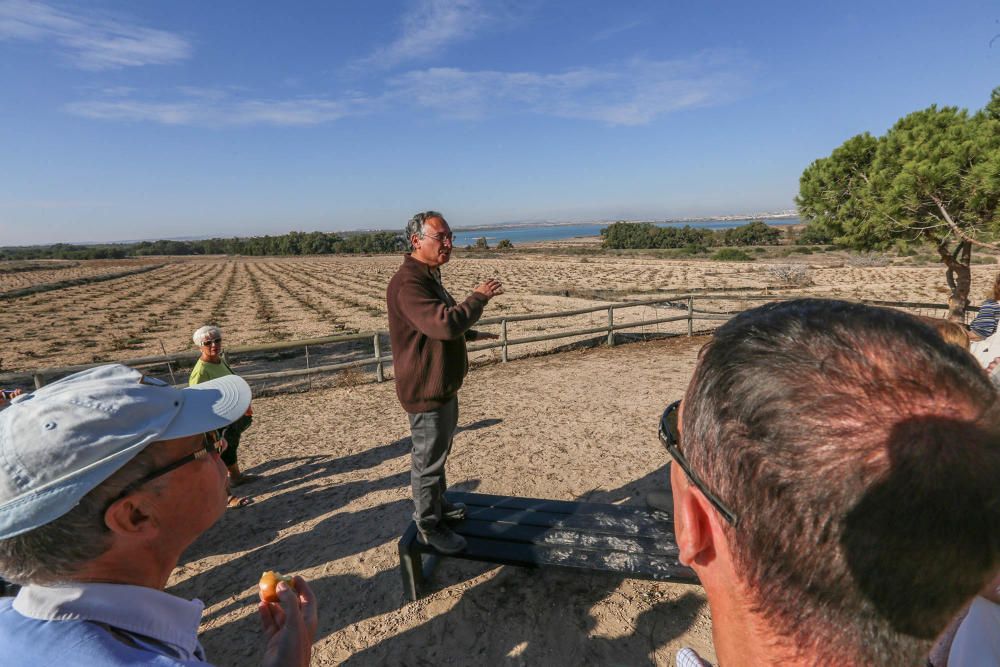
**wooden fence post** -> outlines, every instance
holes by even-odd
[[[611,305],[608,308],[608,332],[607,343],[609,347],[614,345],[614,331],[613,327],[614,323],[614,309]]]
[[[304,346],[305,362],[307,371],[310,367],[310,362],[309,355],[308,346]],[[307,390],[311,391],[311,382],[312,378],[311,374],[307,376]]]
[[[376,361],[376,380],[380,383],[384,381],[384,374],[381,351],[380,338],[378,333],[376,332],[373,337],[375,361]]]
[[[170,361],[167,361],[166,364],[169,374],[171,378],[171,384],[176,384],[176,382]],[[157,340],[161,348],[161,351],[165,357],[166,355],[165,347],[161,340]]]
[[[687,313],[688,317],[687,324],[687,336],[691,337],[693,333],[693,296],[689,296],[687,300]]]
[[[503,363],[507,363],[509,359],[508,356],[508,352],[507,339],[508,341],[507,323],[506,319],[501,321],[501,337],[502,349],[501,358]]]

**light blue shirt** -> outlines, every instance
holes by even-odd
[[[16,598],[0,598],[0,649],[3,663],[23,667],[55,665],[62,667],[121,667],[140,664],[161,667],[207,665],[204,651],[198,641],[197,634],[204,605],[200,600],[185,600],[156,589],[129,585],[93,583],[72,583],[52,586],[29,585],[22,588]]]

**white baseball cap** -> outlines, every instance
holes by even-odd
[[[51,522],[71,510],[87,494],[131,460],[151,443],[194,435],[226,427],[245,413],[251,401],[251,390],[244,380],[234,374],[180,390],[123,365],[113,364],[81,371],[14,399],[6,409],[0,410],[0,540],[13,537]]]

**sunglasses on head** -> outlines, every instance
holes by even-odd
[[[719,497],[709,490],[705,483],[692,470],[690,464],[680,449],[680,434],[678,426],[678,413],[681,401],[678,400],[670,404],[664,411],[660,420],[658,435],[661,442],[692,483],[697,487],[728,523],[734,526],[738,524],[739,518]]]

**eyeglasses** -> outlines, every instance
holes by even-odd
[[[221,347],[222,342],[221,338],[214,339],[208,340],[203,341],[202,346],[210,347],[211,346],[220,345]]]
[[[425,232],[422,237],[434,239],[442,243],[453,243],[454,235],[451,233],[440,235],[428,233]]]
[[[729,523],[734,526],[738,525],[739,519],[734,512],[727,507],[725,503],[709,490],[705,484],[691,469],[689,462],[679,448],[680,442],[680,435],[678,427],[678,412],[681,401],[675,401],[668,406],[663,413],[660,420],[658,435],[660,440],[676,463],[680,466],[690,480]]]
[[[227,447],[225,436],[226,428],[219,431],[214,431],[203,434],[203,440],[201,446],[195,451],[167,465],[156,469],[125,487],[108,506],[124,497],[150,481],[175,470],[186,464],[208,456],[215,452],[221,454]]]

